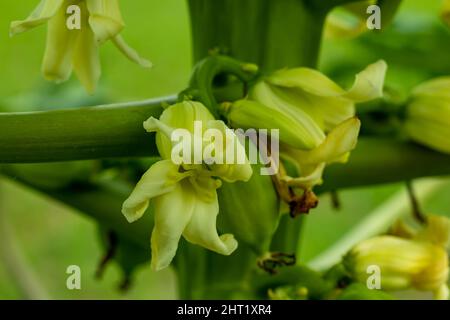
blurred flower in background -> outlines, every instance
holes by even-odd
[[[99,46],[110,39],[126,57],[144,67],[151,67],[151,63],[139,56],[137,52],[127,45],[120,34],[125,25],[121,15],[118,0],[103,1],[99,0],[66,1],[62,0],[42,0],[28,18],[22,21],[12,21],[10,29],[11,36],[27,31],[48,21],[47,41],[42,71],[47,80],[58,82],[66,81],[70,76],[73,70],[89,94],[94,92],[101,74],[101,68],[99,54]],[[79,25],[73,24],[74,28],[69,28],[70,13],[75,22],[79,18]]]
[[[427,224],[420,230],[406,230],[404,226],[399,229],[397,224],[396,232],[392,235],[385,235],[376,237],[363,241],[354,247],[344,258],[344,264],[353,279],[365,284],[369,276],[368,271],[370,266],[376,266],[380,268],[381,290],[396,291],[411,289],[433,292],[435,299],[447,300],[449,296],[448,282],[449,266],[447,249],[449,238],[449,218],[430,215],[427,220]]]

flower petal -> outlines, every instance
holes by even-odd
[[[365,102],[382,97],[383,95],[383,89],[385,77],[387,70],[387,63],[383,60],[379,60],[379,61],[366,67],[363,71],[356,75],[356,79],[353,86],[344,97],[358,103]]]
[[[185,229],[191,218],[195,208],[196,200],[195,195],[192,191],[188,181],[182,181],[175,185],[171,191],[155,199],[155,225],[152,234],[151,241],[152,257],[151,264],[153,270],[158,271],[169,266],[175,255],[177,250],[179,241],[184,229]]]
[[[39,4],[30,15],[28,18],[22,21],[13,21],[10,26],[10,35],[12,36],[29,30],[46,22],[55,15],[60,8],[64,0],[42,0]]]
[[[250,99],[255,100],[263,105],[281,112],[286,116],[290,118],[297,123],[296,127],[298,132],[298,139],[302,141],[302,149],[311,149],[316,147],[322,143],[325,138],[325,135],[321,127],[320,119],[315,112],[313,107],[308,102],[308,97],[303,94],[299,93],[294,97],[288,93],[265,82],[259,82],[253,89],[250,95]],[[308,109],[304,110],[303,106]]]
[[[295,160],[289,159],[287,156],[287,160],[289,160],[294,164],[296,164],[297,170],[302,174],[298,177],[282,176],[281,180],[286,182],[288,186],[293,187],[300,188],[304,190],[311,190],[314,186],[322,184],[323,180],[322,179],[323,173],[326,167],[326,163],[321,163],[314,167],[310,168],[302,166],[295,162]]]
[[[440,97],[448,99],[450,98],[450,76],[444,76],[442,77],[434,78],[419,85],[414,88],[412,95],[415,98],[420,97],[420,98],[424,97],[428,97],[433,98]]]
[[[310,100],[311,105],[314,105],[316,111],[320,116],[323,122],[323,128],[327,133],[331,131],[342,122],[355,116],[355,105],[353,101],[344,98],[334,97],[321,97],[317,96]]]
[[[141,57],[134,49],[127,45],[127,44],[124,40],[120,35],[116,35],[112,40],[116,47],[130,60],[138,64],[142,67],[146,68],[150,68],[152,67],[152,63],[144,58]]]
[[[330,79],[318,71],[307,68],[286,69],[276,72],[266,80],[277,86],[285,87],[296,88],[317,96],[328,97],[341,97],[349,99],[355,102],[365,102],[382,96],[382,92],[387,65],[384,60],[382,60],[370,65],[356,76],[355,82],[352,88],[347,92]]]
[[[214,190],[214,198],[208,201],[200,197],[195,197],[194,207],[191,219],[183,233],[183,235],[187,241],[198,245],[223,255],[229,255],[236,250],[238,244],[233,235],[231,234],[218,235],[216,224],[217,216],[219,212],[219,206],[216,192]]]
[[[347,12],[341,10],[333,12],[327,17],[325,27],[325,37],[328,39],[349,39],[354,38],[367,31],[366,23],[366,16],[362,18],[348,12]]]
[[[218,177],[227,182],[247,181],[251,178],[253,171],[246,154],[246,150],[245,147],[235,133],[230,129],[226,125],[223,121],[217,120],[212,120],[207,123],[207,129],[214,129],[221,133],[223,140],[218,143],[218,141],[208,141],[206,142],[214,145],[214,151],[222,163],[215,163],[209,166],[213,176]],[[220,146],[223,150],[218,150]]]
[[[295,88],[300,89],[308,93],[319,96],[328,96],[330,97],[341,96],[345,94],[345,90],[343,89],[333,81],[320,72],[316,70],[308,68],[295,68],[291,69],[287,69],[279,70],[266,79],[271,84],[277,86],[289,88]]]
[[[81,32],[78,30],[69,30],[66,26],[66,14],[63,6],[59,10],[48,23],[48,30],[46,46],[42,70],[45,78],[50,81],[61,82],[65,81],[69,78],[72,71],[72,64],[74,47],[75,47],[77,39]]]
[[[86,89],[88,93],[92,94],[95,90],[101,74],[101,69],[98,43],[93,32],[89,27],[87,23],[87,18],[82,18],[82,28],[77,40],[76,45],[74,50],[73,63],[74,70],[78,78]]]
[[[144,128],[149,132],[157,132],[156,137],[156,141],[158,149],[162,157],[169,160],[171,157],[173,143],[171,139],[173,131],[177,129],[186,129],[190,133],[194,134],[195,125],[195,121],[202,121],[202,128],[201,132],[197,132],[197,135],[202,135],[206,129],[206,122],[214,120],[214,118],[207,108],[202,103],[191,101],[183,101],[183,102],[172,105],[165,109],[159,120],[151,118],[144,122]],[[191,136],[191,141],[194,141],[194,135]],[[195,137],[202,140],[202,136],[198,137]],[[191,147],[195,149],[195,145]]]
[[[325,28],[325,36],[332,39],[347,38],[354,38],[368,30],[366,24],[367,17],[368,17],[366,12],[368,7],[372,4],[376,4],[376,0],[366,0],[342,6],[337,8],[330,13],[327,18]]]
[[[120,10],[119,4],[117,0],[86,0],[87,7],[89,12],[89,24],[93,31],[98,42],[102,43],[107,40],[111,39],[115,37],[121,32],[124,27],[124,22]]]
[[[439,121],[432,121],[425,119],[419,119],[413,118],[407,120],[404,125],[404,129],[407,134],[411,139],[432,149],[445,153],[450,154],[450,142],[449,138],[450,134],[450,128],[448,124],[437,122]]]
[[[288,149],[282,147],[282,152],[286,153],[292,159],[296,159],[296,161],[302,165],[316,165],[322,163],[330,163],[340,161],[346,156],[346,154],[355,148],[357,141],[361,124],[358,118],[353,118],[344,122],[330,132],[325,141],[318,147],[310,151],[303,151],[290,148]]]
[[[127,200],[123,203],[122,212],[129,222],[133,222],[142,217],[149,205],[149,201],[153,198],[163,195],[174,190],[178,181],[183,178],[183,175],[178,172],[178,167],[169,160],[164,160],[156,163],[144,174]]]

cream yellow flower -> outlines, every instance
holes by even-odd
[[[380,268],[381,285],[381,289],[391,291],[414,289],[433,292],[436,299],[448,299],[448,288],[447,284],[449,271],[448,262],[448,255],[445,249],[441,246],[428,242],[416,240],[403,239],[391,236],[379,236],[362,242],[355,246],[344,259],[344,264],[354,280],[364,283],[367,281],[368,275],[367,271],[370,266],[376,266]]]
[[[419,143],[444,153],[450,153],[450,77],[441,77],[426,82],[416,87],[413,91],[409,102],[406,107],[406,112],[404,126],[405,131],[408,137]]]
[[[99,46],[108,40],[112,41],[125,56],[144,67],[150,67],[151,63],[138,55],[136,51],[129,47],[119,34],[125,26],[121,15],[118,0],[42,0],[28,18],[22,21],[15,21],[11,23],[10,32],[12,36],[21,33],[48,22],[47,42],[45,52],[42,69],[44,76],[47,80],[58,82],[66,81],[70,76],[73,70],[83,85],[89,93],[94,92],[101,74],[101,69],[99,57]],[[67,22],[69,18],[68,9],[72,6],[79,8],[80,20],[79,28],[70,29]]]
[[[248,98],[223,107],[223,112],[231,126],[240,128],[275,129],[280,129],[280,146],[281,156],[295,165],[299,175],[295,177],[286,176],[282,177],[289,186],[297,187],[307,190],[320,183],[323,171],[327,164],[335,162],[345,162],[348,157],[348,153],[355,148],[360,128],[360,122],[355,116],[355,103],[364,102],[381,97],[387,65],[383,60],[368,66],[368,67],[356,76],[355,82],[350,90],[346,90],[318,71],[308,68],[284,69],[276,72],[260,81],[251,89]]]
[[[169,107],[163,113],[160,120],[151,118],[144,123],[145,129],[150,132],[157,132],[156,137],[158,149],[163,160],[153,165],[143,176],[128,199],[124,202],[122,212],[130,223],[143,216],[152,200],[155,211],[155,224],[151,239],[152,257],[152,269],[159,270],[167,267],[175,255],[181,235],[191,243],[196,244],[223,255],[230,255],[237,247],[237,242],[232,234],[224,234],[219,237],[216,226],[216,219],[219,212],[219,205],[216,191],[221,185],[221,179],[228,182],[243,181],[248,181],[252,174],[252,169],[246,158],[245,163],[237,164],[210,163],[205,159],[199,163],[193,163],[193,157],[201,153],[213,143],[219,143],[217,153],[225,152],[230,147],[238,149],[245,154],[245,149],[234,134],[232,135],[222,121],[215,120],[207,108],[200,103],[194,102],[182,102]],[[205,148],[197,150],[193,147],[194,152],[193,156],[183,157],[183,163],[175,164],[173,160],[174,143],[171,136],[175,130],[181,128],[189,131],[191,143],[196,138],[204,142]],[[211,127],[223,133],[224,139],[228,134],[228,139],[219,142],[208,140],[202,134]],[[199,133],[195,131],[195,121],[203,123],[203,131]]]

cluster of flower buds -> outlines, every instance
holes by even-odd
[[[230,126],[238,128],[279,129],[280,149],[280,156],[295,167],[296,173],[290,175],[284,170],[280,170],[279,183],[290,188],[302,189],[308,195],[314,186],[322,183],[322,174],[327,164],[338,162],[346,162],[350,151],[355,148],[359,134],[360,122],[355,116],[355,103],[364,102],[381,97],[387,65],[384,61],[378,61],[368,67],[356,76],[356,81],[350,90],[345,90],[320,72],[307,68],[286,69],[278,71],[271,75],[262,79],[252,87],[247,98],[222,106],[222,112],[229,122]],[[283,192],[279,194],[289,203],[289,196],[283,197]],[[311,203],[308,207],[313,207],[315,203]],[[307,212],[308,208],[301,209]]]
[[[73,70],[83,85],[90,94],[94,92],[101,74],[99,51],[99,46],[110,39],[115,45],[126,57],[144,67],[150,67],[151,63],[139,56],[137,52],[128,46],[120,35],[120,33],[124,27],[124,22],[120,10],[118,0],[41,0],[39,4],[26,20],[11,22],[10,35],[16,35],[48,22],[47,40],[42,69],[44,76],[47,80],[58,82],[66,81],[70,76]]]
[[[381,290],[398,291],[410,289],[433,292],[436,299],[442,299],[447,300],[449,296],[448,281],[449,269],[448,262],[449,258],[447,253],[450,230],[450,222],[448,218],[430,215],[427,220],[426,226],[419,230],[414,230],[402,224],[396,226],[390,235],[385,235],[366,240],[355,246],[344,258],[344,265],[353,279],[359,282],[366,283],[368,276],[368,268],[375,266],[380,269]]]

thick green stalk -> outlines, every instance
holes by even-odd
[[[299,248],[300,236],[301,230],[305,220],[305,216],[301,216],[294,219],[289,216],[288,214],[284,214],[280,222],[278,229],[272,240],[271,247],[271,252],[282,252],[290,254],[299,254]],[[282,232],[277,231],[282,230]]]
[[[129,156],[156,155],[157,153],[153,137],[146,133],[141,124],[151,116],[158,117],[162,111],[161,104],[175,100],[171,97],[161,99],[113,105],[42,112],[16,113],[0,113],[0,163],[32,163],[105,158]]]
[[[440,153],[412,143],[400,142],[393,139],[381,138],[361,138],[355,151],[352,152],[349,162],[345,165],[339,164],[332,165],[326,169],[324,177],[325,184],[316,191],[323,192],[348,188],[379,184],[384,184],[411,180],[422,177],[441,176],[450,175],[450,156],[445,154]]]
[[[193,40],[194,56],[195,61],[199,61],[212,52],[218,51],[244,61],[258,64],[263,70],[272,71],[279,68],[304,66],[315,67],[317,63],[326,11],[322,10],[314,10],[308,1],[292,0],[189,0]]]
[[[152,115],[156,116],[161,113],[160,100],[153,100],[142,106],[133,105],[110,106],[30,113],[0,114],[0,127],[2,131],[0,138],[0,163],[21,163],[91,159],[97,159],[109,157],[126,157],[155,156],[157,151],[152,137],[142,129],[142,122]],[[415,144],[386,138],[372,138],[362,137],[359,142],[356,150],[352,152],[349,163],[344,165],[336,164],[328,167],[325,173],[325,184],[317,191],[324,192],[339,189],[402,181],[429,176],[439,176],[450,175],[450,156],[429,149]]]
[[[345,5],[356,2],[361,2],[365,0],[307,0],[311,5],[312,6],[320,8],[327,9],[333,8],[339,6]]]
[[[316,67],[318,59],[326,10],[314,8],[305,0],[188,0],[190,9],[193,41],[194,59],[196,63],[213,53],[226,54],[243,61],[257,64],[263,72],[271,72],[280,68],[301,66]],[[223,291],[222,297],[227,296],[226,291],[231,292],[238,290],[246,283],[246,274],[255,267],[256,261],[248,253],[246,259],[241,258],[242,253],[237,253],[225,259],[208,252],[208,265],[222,266],[224,272],[228,269],[236,268],[239,272],[228,279],[228,289]],[[301,226],[300,222],[287,221],[280,226],[275,237],[274,248],[282,252],[295,252],[297,245]],[[217,286],[221,287],[220,274],[218,278],[211,274],[204,274],[208,288],[205,292],[217,291]],[[180,292],[189,292],[186,281],[180,281]],[[182,268],[178,270],[182,276],[187,272]]]

